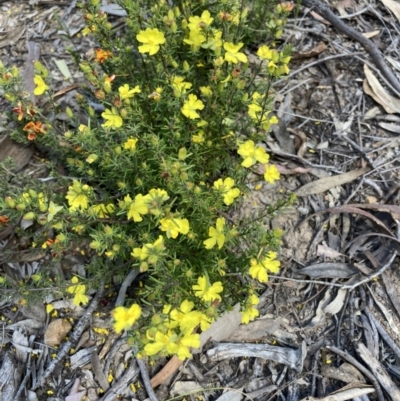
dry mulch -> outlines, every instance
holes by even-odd
[[[266,285],[260,306],[260,318],[247,326],[239,326],[240,317],[235,310],[218,322],[201,352],[181,365],[173,359],[150,367],[137,366],[123,337],[105,336],[93,329],[111,327],[104,300],[114,298],[106,291],[93,294],[90,317],[85,309],[72,309],[67,300],[51,302],[60,313],[58,320],[46,315],[42,303],[18,308],[4,301],[0,310],[4,317],[1,354],[0,401],[8,401],[11,393],[19,390],[22,400],[81,400],[86,395],[89,400],[113,400],[118,393],[121,400],[145,399],[146,372],[157,382],[156,397],[161,400],[181,395],[193,399],[200,396],[207,400],[298,400],[307,397],[334,400],[359,399],[399,400],[400,360],[400,292],[397,254],[398,250],[400,211],[399,202],[399,132],[400,95],[360,42],[342,33],[340,26],[323,18],[316,1],[311,9],[301,7],[297,16],[290,19],[281,42],[290,43],[294,50],[290,76],[274,83],[275,111],[281,121],[265,141],[265,146],[280,170],[283,178],[273,186],[266,184],[259,190],[254,189],[239,210],[233,211],[235,218],[257,214],[284,195],[293,192],[299,196],[296,205],[264,224],[286,230],[281,254],[282,272]],[[93,51],[94,43],[77,35],[84,25],[82,16],[73,2],[10,2],[1,3],[0,26],[0,51],[4,63],[24,66],[29,87],[29,61],[40,51],[40,59],[50,69],[55,92],[78,83],[82,80],[66,50],[69,44],[82,53]],[[330,9],[345,24],[369,39],[374,50],[381,52],[395,79],[400,79],[400,57],[397,49],[400,41],[400,6],[392,1],[341,0]],[[0,123],[0,162],[10,155],[15,159],[17,169],[36,178],[47,178],[48,172],[37,149],[18,146],[8,140],[7,133],[11,124],[2,112]],[[2,261],[2,270],[10,274],[32,274],[40,265],[41,254],[35,261]],[[64,261],[65,267],[78,269],[83,261],[71,256]],[[73,101],[72,91],[59,98],[67,104]],[[165,374],[165,364],[175,370],[168,379]],[[1,246],[6,247],[8,238],[0,231]],[[119,16],[109,17],[116,26],[122,25]],[[0,100],[0,110],[8,110],[5,102]],[[67,345],[76,340],[73,351]],[[72,76],[66,77],[64,64]],[[70,340],[62,342],[68,332]]]

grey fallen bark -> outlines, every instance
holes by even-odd
[[[129,368],[125,371],[124,375],[117,381],[114,384],[105,394],[99,401],[115,401],[119,395],[125,391],[129,384],[137,380],[139,374],[139,370],[136,361],[132,359],[130,362]]]
[[[355,346],[359,349],[358,350],[360,357],[369,368],[376,378],[380,384],[386,391],[393,401],[400,401],[400,391],[387,373],[379,361],[373,357],[370,351],[366,347],[363,343],[359,343]]]
[[[307,351],[305,342],[303,342],[300,348],[296,349],[298,350],[285,347],[273,346],[266,344],[253,344],[231,343],[225,343],[219,344],[215,347],[207,351],[207,356],[213,361],[236,357],[255,357],[274,361],[288,366],[298,372],[301,372],[303,368],[303,362],[306,356]]]
[[[86,327],[94,311],[96,310],[103,293],[104,287],[104,283],[102,282],[99,287],[94,298],[92,300],[83,316],[79,320],[74,330],[67,341],[60,347],[56,357],[49,365],[43,375],[32,388],[32,390],[36,390],[38,387],[43,385],[45,381],[54,371],[57,366],[68,354],[71,348],[77,343]]]
[[[23,371],[23,364],[18,361],[16,357],[14,352],[8,351],[5,355],[0,372],[0,401],[6,401],[15,400],[14,396],[18,390],[20,384]]]

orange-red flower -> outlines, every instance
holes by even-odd
[[[13,112],[17,113],[18,114],[18,118],[19,122],[24,116],[24,114],[25,112],[21,102],[18,102],[18,103],[17,107],[13,108]],[[36,113],[35,111],[29,108],[26,110],[26,114],[30,116],[34,116]]]
[[[8,217],[4,215],[0,215],[0,223],[1,225],[5,225],[9,222],[9,218]]]
[[[96,49],[95,50],[96,55],[95,57],[97,61],[101,64],[102,63],[109,58],[113,57],[112,56],[112,53],[103,49],[98,48]]]
[[[33,140],[36,138],[36,134],[45,134],[47,129],[45,125],[40,122],[32,122],[32,121],[25,125],[25,128],[24,126],[23,130],[28,132],[28,136],[27,136],[29,140]]]

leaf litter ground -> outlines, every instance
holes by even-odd
[[[46,314],[42,302],[22,307],[5,301],[1,305],[3,321],[0,379],[0,400],[22,399],[37,400],[114,400],[118,394],[122,400],[146,399],[144,387],[150,377],[159,400],[175,397],[212,400],[298,400],[304,397],[335,400],[358,399],[398,400],[400,373],[400,291],[398,265],[400,207],[399,202],[399,93],[394,92],[360,43],[339,32],[335,25],[325,20],[315,5],[310,10],[303,6],[285,29],[283,39],[294,47],[290,76],[274,84],[274,109],[280,120],[263,144],[279,166],[282,179],[273,186],[267,183],[260,189],[254,188],[241,207],[232,211],[232,218],[240,219],[261,214],[266,207],[292,191],[298,195],[297,204],[264,224],[285,230],[281,253],[282,271],[263,288],[259,320],[243,327],[236,309],[220,319],[202,338],[204,346],[190,361],[161,360],[154,366],[138,367],[132,358],[133,351],[124,338],[112,334],[105,336],[100,329],[110,329],[109,311],[113,308],[118,287],[93,294],[90,309],[74,308],[68,300],[51,301],[60,317],[52,318]],[[85,23],[74,2],[41,1],[24,3],[2,2],[0,49],[4,64],[25,66],[26,89],[34,77],[28,61],[40,57],[51,72],[54,90],[59,92],[60,111],[55,120],[61,125],[68,119],[63,112],[67,104],[73,109],[76,87],[82,80],[65,48],[71,44],[82,54],[92,53],[96,43],[77,36]],[[332,10],[343,22],[368,38],[383,55],[394,75],[400,77],[400,57],[398,53],[400,12],[396,2],[384,0],[375,4],[352,0],[338,1]],[[49,175],[41,149],[16,145],[6,134],[12,126],[5,113],[1,113],[0,161],[12,156],[17,170],[35,179],[47,179]],[[25,260],[20,253],[11,259],[0,258],[2,273],[15,277],[28,277],[40,269],[46,253],[38,253],[33,260]],[[82,272],[84,260],[77,255],[67,255],[58,269]],[[22,240],[6,229],[0,233],[1,249],[20,248]],[[117,29],[124,29],[120,16],[111,14],[110,19]],[[6,101],[0,100],[1,111],[8,112]],[[116,12],[111,4],[107,11]]]

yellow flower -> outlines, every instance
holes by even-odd
[[[141,194],[137,194],[139,195],[136,195],[134,200],[129,206],[129,210],[127,215],[128,219],[132,219],[136,222],[140,222],[144,219],[140,216],[148,213],[147,198]]]
[[[135,151],[138,140],[137,138],[129,137],[127,141],[125,142],[123,146],[125,150],[130,150],[131,152]]]
[[[220,192],[224,195],[224,203],[227,205],[231,205],[234,201],[240,194],[240,190],[237,188],[233,188],[235,183],[233,179],[229,177],[228,177],[224,180],[220,179],[214,182],[214,188]]]
[[[140,46],[139,45],[138,49],[140,53],[149,53],[150,56],[154,55],[160,50],[160,45],[165,43],[165,38],[164,33],[155,28],[156,29],[147,28],[144,32],[142,29],[136,37],[139,42],[144,44]]]
[[[170,330],[165,334],[161,331],[157,331],[154,337],[154,342],[146,344],[144,348],[144,353],[149,356],[151,356],[163,351],[162,353],[163,355],[174,354],[178,350],[178,346],[176,342],[178,338],[174,331]]]
[[[225,42],[223,46],[226,52],[224,58],[228,63],[232,63],[235,64],[239,62],[240,61],[244,63],[248,62],[247,61],[247,56],[243,53],[239,52],[239,51],[243,45],[243,43],[239,43],[235,46],[234,44],[229,42]]]
[[[204,105],[202,101],[198,99],[196,95],[190,94],[188,100],[186,100],[182,108],[181,109],[182,114],[184,114],[187,118],[191,119],[195,119],[200,118],[200,115],[195,111],[204,109]]]
[[[208,97],[212,96],[212,91],[210,87],[208,86],[201,86],[200,89],[201,93],[205,96]]]
[[[50,201],[48,209],[47,223],[48,222],[52,221],[54,217],[57,213],[63,209],[63,207],[61,206],[56,205],[53,201]]]
[[[195,296],[200,298],[204,301],[209,302],[216,300],[221,301],[221,296],[218,294],[223,291],[223,287],[221,282],[216,282],[210,285],[205,275],[198,278],[198,284],[192,286],[193,291],[195,292]]]
[[[141,314],[141,309],[139,305],[133,304],[130,308],[126,308],[122,306],[116,307],[112,313],[113,319],[115,320],[114,327],[115,333],[119,333],[123,330],[127,330],[131,328],[134,323],[138,320]]]
[[[242,312],[242,317],[241,321],[243,324],[247,324],[251,321],[252,321],[257,317],[259,316],[259,312],[257,308],[250,306],[243,311]]]
[[[189,18],[189,22],[188,26],[191,31],[197,31],[201,29],[203,29],[209,26],[213,22],[213,18],[211,16],[210,12],[206,9],[199,18],[199,16],[194,16]]]
[[[259,316],[259,312],[257,308],[255,306],[259,304],[259,299],[255,294],[251,294],[245,304],[245,308],[242,312],[242,317],[241,322],[245,324],[247,324],[258,316]]]
[[[222,31],[217,30],[213,30],[212,34],[207,36],[207,42],[202,44],[201,47],[205,49],[209,49],[213,50],[216,56],[219,56],[220,54],[221,49],[222,45]]]
[[[123,121],[115,107],[112,107],[112,109],[107,109],[102,113],[102,117],[106,120],[108,120],[106,122],[102,124],[102,127],[109,127],[113,129],[121,127],[123,123]]]
[[[276,50],[272,49],[265,45],[263,45],[258,49],[257,54],[261,60],[269,60],[274,59],[277,63],[278,59],[278,54]]]
[[[200,46],[200,45],[206,41],[206,37],[198,30],[191,30],[189,36],[189,38],[185,39],[184,38],[184,43],[190,45],[195,49],[192,50],[194,50]]]
[[[216,225],[216,227],[210,227],[209,230],[209,234],[210,238],[202,242],[204,244],[206,249],[211,249],[216,245],[218,244],[218,248],[221,249],[225,241],[224,229],[225,227],[225,218],[217,218]]]
[[[89,301],[88,297],[85,294],[86,290],[86,286],[82,284],[76,284],[80,281],[78,279],[75,275],[71,280],[71,283],[76,285],[69,286],[67,289],[67,292],[74,295],[73,301],[74,305],[78,306],[82,303],[84,305],[86,305]]]
[[[244,167],[248,168],[252,166],[257,162],[264,163],[268,163],[269,159],[269,156],[263,148],[259,146],[255,146],[254,142],[251,139],[240,145],[238,150],[238,154],[242,156],[244,159],[241,165]]]
[[[158,239],[152,244],[150,243],[146,244],[141,248],[134,248],[131,254],[132,256],[141,260],[145,260],[148,259],[148,264],[157,264],[158,258],[162,253],[166,249],[163,241],[163,237],[160,235]]]
[[[91,164],[97,160],[98,159],[98,155],[94,154],[90,154],[86,159],[86,162],[90,164]]]
[[[190,348],[196,348],[200,347],[201,344],[200,339],[200,335],[196,333],[195,334],[189,333],[188,332],[185,336],[178,341],[178,348],[175,353],[178,357],[178,359],[183,360],[184,360],[191,357],[192,356],[190,350]]]
[[[271,164],[265,164],[264,167],[265,171],[264,174],[264,178],[268,183],[273,184],[275,181],[280,179],[280,174],[276,166]]]
[[[203,143],[205,140],[204,134],[205,136],[205,134],[203,130],[199,130],[199,132],[195,135],[192,136],[192,142],[195,143]]]
[[[176,76],[175,75],[172,79],[172,87],[174,91],[174,95],[175,97],[179,97],[192,87],[192,84],[184,81],[184,77]]]
[[[112,204],[104,205],[106,204],[100,203],[102,204],[95,205],[90,208],[90,211],[95,215],[100,218],[107,218],[108,216],[114,212],[115,206]]]
[[[89,200],[88,195],[92,194],[92,188],[85,184],[83,185],[79,181],[73,180],[73,186],[68,187],[68,191],[66,197],[68,201],[70,211],[74,211],[78,209],[84,210],[88,208],[88,204]]]
[[[252,103],[248,105],[248,112],[249,116],[253,119],[258,119],[259,117],[258,113],[259,114],[262,110],[262,107],[257,103]]]
[[[280,261],[275,260],[277,255],[276,252],[269,252],[267,256],[260,262],[255,259],[251,259],[250,263],[251,267],[250,266],[249,272],[252,278],[256,279],[262,283],[268,282],[268,272],[275,273],[279,272]]]
[[[252,278],[257,279],[259,282],[264,283],[268,281],[268,275],[266,270],[261,263],[260,263],[255,259],[251,259],[249,272]]]
[[[121,100],[123,100],[131,98],[137,93],[140,93],[141,91],[138,85],[132,89],[129,89],[129,85],[127,84],[122,85],[124,86],[119,87],[118,91],[119,91],[120,96]]]
[[[34,90],[34,95],[39,96],[49,89],[49,86],[47,86],[43,79],[40,75],[35,75],[34,78],[34,82],[36,86]]]
[[[175,218],[167,219],[169,218],[164,218],[160,220],[161,225],[160,228],[161,230],[166,232],[167,237],[175,239],[179,234],[179,233],[183,234],[187,234],[189,231],[189,221],[186,219]]]
[[[148,208],[150,213],[158,217],[161,213],[161,207],[164,202],[169,199],[169,195],[168,194],[165,190],[159,189],[154,189],[154,188],[149,191],[149,193],[145,196]]]

